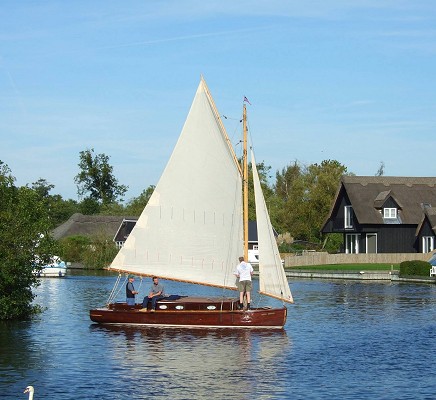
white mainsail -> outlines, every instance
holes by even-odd
[[[202,78],[200,83],[178,141],[167,165],[149,201],[124,245],[112,263],[110,269],[150,276],[156,275],[162,278],[220,287],[235,288],[235,279],[233,271],[239,255],[243,253],[242,228],[242,178],[233,151],[229,145],[229,141],[205,82]]]
[[[256,208],[256,214],[258,238],[259,258],[259,281],[260,293],[288,302],[293,303],[293,299],[285,272],[282,266],[280,255],[274,235],[268,212],[262,191],[256,165],[253,151],[251,151],[251,157]]]

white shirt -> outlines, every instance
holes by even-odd
[[[253,268],[250,263],[248,263],[244,261],[243,261],[237,266],[236,271],[239,276],[239,281],[251,281],[251,275],[253,272]]]

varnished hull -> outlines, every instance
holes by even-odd
[[[111,304],[106,308],[102,308],[90,310],[90,317],[92,321],[104,324],[133,324],[149,326],[172,327],[199,327],[234,328],[271,328],[278,329],[283,328],[286,321],[287,311],[286,307],[275,309],[266,307],[247,310],[237,310],[237,301],[199,298],[183,298],[175,301],[159,301],[156,312],[141,310],[141,306],[129,307],[124,303]]]

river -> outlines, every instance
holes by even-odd
[[[35,386],[35,399],[148,399],[153,396],[162,399],[332,399],[436,399],[436,284],[383,283],[358,281],[291,279],[291,287],[296,303],[289,306],[288,320],[284,330],[160,329],[155,328],[98,326],[89,320],[89,309],[104,304],[115,281],[115,276],[105,273],[71,273],[65,279],[45,278],[37,290],[37,302],[47,308],[43,314],[28,322],[0,323],[0,399],[28,399],[22,392],[27,385]],[[188,290],[201,290],[177,283],[164,281],[167,293],[182,294]],[[144,294],[149,283],[144,283],[140,289]]]

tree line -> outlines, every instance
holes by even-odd
[[[150,185],[138,196],[123,204],[123,199],[129,187],[119,183],[115,177],[109,156],[95,153],[94,149],[87,149],[79,153],[78,174],[74,177],[79,200],[65,199],[59,194],[51,194],[55,187],[43,178],[31,184],[19,187],[9,167],[0,159],[0,319],[25,318],[40,310],[32,303],[34,296],[32,289],[39,284],[34,272],[48,263],[53,255],[66,255],[67,261],[74,261],[76,255],[89,266],[106,265],[113,257],[116,250],[111,238],[89,238],[77,237],[59,242],[53,240],[49,232],[67,220],[75,213],[109,215],[139,216],[154,190],[154,186]],[[280,244],[280,251],[294,251],[297,243],[308,243],[316,248],[325,247],[325,241],[319,230],[328,214],[342,175],[348,174],[347,168],[336,160],[324,160],[320,164],[302,165],[296,161],[276,172],[272,185],[271,167],[262,162],[257,166],[272,224],[279,233],[286,234]],[[255,220],[254,201],[249,202],[249,218]],[[340,242],[332,240],[326,248],[336,252]],[[248,190],[253,191],[253,186],[250,178]]]

